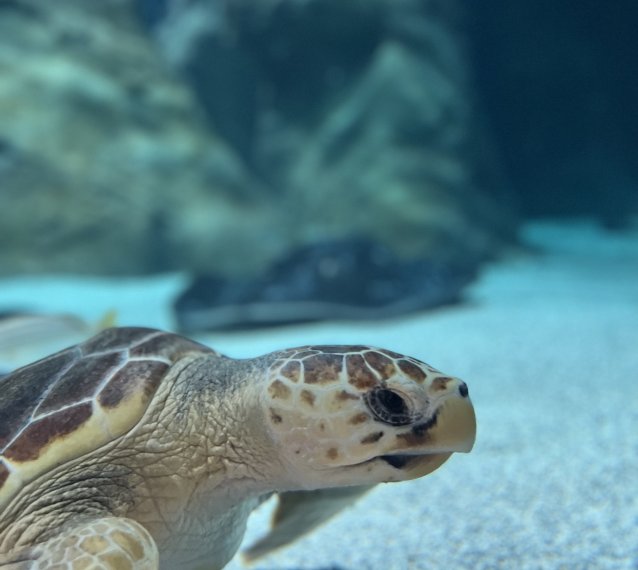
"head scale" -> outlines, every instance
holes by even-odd
[[[269,430],[278,444],[294,483],[301,487],[336,486],[405,480],[423,476],[440,466],[454,452],[469,452],[473,445],[476,431],[474,411],[464,381],[443,374],[419,360],[386,350],[364,346],[308,346],[272,354],[262,399]]]

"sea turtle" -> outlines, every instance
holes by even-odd
[[[249,513],[272,492],[326,489],[412,479],[435,470],[455,451],[469,452],[475,437],[475,417],[465,384],[413,358],[366,346],[308,346],[275,352],[254,359],[234,360],[179,335],[151,329],[126,327],[108,329],[86,341],[10,373],[0,381],[0,569],[204,570],[221,569],[238,549]]]

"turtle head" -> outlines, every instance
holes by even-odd
[[[475,439],[476,423],[466,384],[459,379],[445,375],[422,362],[390,351],[364,346],[309,346],[273,354],[263,398],[268,427],[294,486],[312,488],[355,485],[414,479],[432,472],[446,461],[453,452],[470,452]]]

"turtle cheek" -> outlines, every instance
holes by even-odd
[[[270,406],[267,411],[267,422],[274,446],[281,451],[282,457],[286,458],[289,464],[297,469],[302,469],[306,466],[316,465],[322,449],[321,440],[316,435],[319,431],[318,427],[315,422],[310,421],[302,415],[290,410],[275,406]]]

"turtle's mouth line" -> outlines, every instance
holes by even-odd
[[[396,469],[403,469],[411,463],[422,458],[422,455],[416,455],[399,454],[395,455],[382,455],[377,458],[386,462],[387,464]]]
[[[416,467],[420,464],[428,464],[444,456],[449,456],[449,453],[441,452],[435,451],[437,452],[415,453],[387,454],[378,456],[362,463],[363,464],[371,463],[378,460],[382,461],[393,468],[399,470],[409,470]]]
[[[423,460],[425,458],[434,454],[425,454],[389,454],[376,456],[361,462],[347,465],[343,465],[343,467],[357,467],[369,465],[377,461],[382,461],[394,468],[399,470],[403,469]]]
[[[356,465],[366,465],[380,460],[394,468],[399,470],[411,467],[413,465],[422,461],[426,458],[437,454],[420,453],[422,454],[389,454],[373,457]]]

